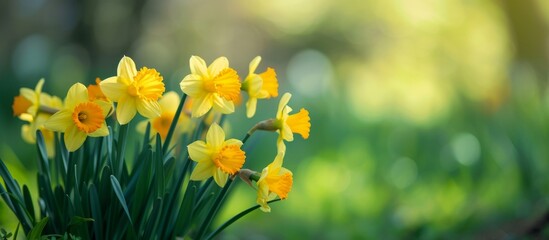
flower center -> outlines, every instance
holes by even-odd
[[[285,199],[290,191],[293,183],[293,179],[292,174],[287,172],[286,174],[275,176],[271,176],[267,177],[267,183],[269,187],[269,191],[276,193],[281,199]]]
[[[101,108],[98,104],[91,102],[86,102],[77,105],[74,109],[72,116],[73,121],[76,125],[79,130],[84,132],[88,134],[92,133],[101,127],[104,122],[104,116]]]
[[[278,95],[278,84],[276,76],[276,73],[274,69],[269,67],[266,71],[260,74],[259,74],[263,81],[262,90],[264,90],[268,92],[268,98],[273,97],[277,97]]]
[[[213,158],[213,163],[220,169],[224,172],[230,174],[235,174],[239,170],[240,170],[244,163],[245,159],[245,152],[241,150],[239,146],[234,144],[232,145],[227,145],[222,148],[219,153],[216,154]]]
[[[28,109],[32,106],[32,102],[28,100],[28,99],[24,97],[19,95],[14,98],[14,101],[12,107],[14,116],[19,116],[24,113],[26,113]]]
[[[128,94],[134,97],[139,97],[139,99],[156,101],[161,97],[165,90],[165,86],[163,82],[163,78],[155,69],[151,69],[144,67],[139,70],[132,83],[128,87]]]
[[[161,116],[157,118],[155,118],[152,122],[152,127],[159,133],[161,138],[164,139],[166,138],[171,124],[174,116],[174,113],[167,113],[163,112]]]
[[[217,75],[210,80],[204,80],[204,89],[209,92],[218,94],[227,100],[232,101],[238,99],[240,93],[240,89],[241,85],[239,77],[234,69],[226,68]]]
[[[293,133],[297,133],[301,135],[306,140],[309,136],[310,129],[311,125],[310,121],[309,112],[306,110],[302,108],[297,114],[289,115],[286,121],[286,122],[290,128]]]

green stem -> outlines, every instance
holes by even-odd
[[[171,124],[166,138],[162,149],[164,154],[166,153],[168,149],[176,127],[181,113],[183,109],[184,104],[186,100],[187,95],[185,94],[183,94],[182,98],[179,104]]]
[[[218,234],[233,223],[246,215],[251,212],[261,207],[260,205],[256,205],[254,206],[249,208],[245,210],[234,216],[219,227],[207,236],[205,239],[209,240],[216,236]],[[280,199],[275,199],[270,201],[266,202],[268,203],[271,203],[276,202],[282,200]]]

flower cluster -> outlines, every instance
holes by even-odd
[[[19,95],[14,98],[13,107],[13,114],[28,123],[22,126],[23,139],[31,143],[36,142],[36,131],[41,130],[49,158],[55,155],[55,151],[77,152],[84,144],[89,137],[94,138],[110,136],[114,131],[127,127],[138,113],[145,119],[137,124],[137,130],[147,136],[151,133],[157,137],[152,139],[163,149],[162,154],[166,154],[175,148],[170,154],[179,155],[187,152],[192,171],[189,177],[191,181],[202,181],[211,179],[225,191],[237,175],[253,186],[252,181],[256,182],[258,208],[269,213],[268,202],[275,198],[286,199],[292,187],[292,172],[282,166],[286,150],[286,143],[294,140],[294,133],[300,134],[305,140],[309,137],[310,125],[309,111],[302,109],[294,115],[288,104],[291,97],[290,93],[283,94],[274,118],[258,122],[246,135],[242,140],[227,137],[221,125],[225,115],[235,112],[235,108],[241,101],[243,93],[247,93],[246,116],[251,119],[255,114],[259,99],[278,98],[278,80],[274,68],[267,68],[263,73],[255,73],[262,58],[256,57],[250,63],[247,77],[242,82],[236,70],[230,67],[228,59],[221,56],[208,65],[202,58],[195,56],[190,57],[190,73],[183,78],[179,85],[183,93],[182,97],[175,91],[166,91],[163,76],[154,68],[142,67],[138,70],[135,63],[130,57],[124,56],[119,62],[116,75],[102,80],[97,78],[94,84],[86,86],[81,83],[76,83],[70,87],[63,101],[59,98],[43,92],[44,79],[40,80],[35,89],[21,88]],[[256,130],[278,132],[277,153],[273,161],[259,172],[244,168],[247,153],[241,148]],[[187,135],[187,151],[170,141]],[[113,163],[107,163],[116,174],[124,171]],[[106,158],[122,159],[124,155],[119,153],[113,155],[109,153]],[[54,147],[57,138],[63,147]],[[203,128],[206,134],[201,135]],[[120,137],[116,141],[122,141]]]

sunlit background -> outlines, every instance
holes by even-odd
[[[0,157],[23,183],[35,186],[35,146],[23,142],[20,136],[21,121],[12,116],[11,104],[20,87],[33,88],[40,78],[46,78],[45,91],[62,97],[73,82],[92,83],[96,77],[105,78],[115,75],[118,61],[124,55],[131,56],[139,66],[154,67],[163,75],[168,88],[179,91],[178,84],[189,71],[188,61],[191,55],[199,55],[209,62],[220,56],[228,57],[231,65],[244,77],[250,60],[258,55],[264,57],[259,70],[272,66],[277,70],[281,93],[293,92],[291,105],[294,109],[307,108],[311,116],[312,128],[309,140],[298,138],[288,145],[285,164],[294,174],[294,186],[287,200],[272,204],[272,213],[253,212],[226,230],[221,239],[371,239],[460,237],[501,238],[534,234],[540,218],[549,210],[549,147],[549,93],[546,85],[549,67],[549,2],[542,0],[410,0],[360,1],[304,0],[162,1],[96,0],[74,1],[14,0],[0,2],[0,127]],[[262,132],[253,136],[247,149],[247,167],[259,170],[275,156],[273,133]],[[243,105],[228,119],[233,137],[240,138],[257,121],[273,117],[278,103],[277,99],[258,102],[258,112],[253,119],[246,119]],[[218,222],[255,204],[255,190],[242,183],[237,185]],[[0,225],[13,230],[16,224],[5,206],[0,204]]]

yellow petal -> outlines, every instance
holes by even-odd
[[[96,101],[92,101],[101,107],[102,112],[103,116],[107,117],[112,110],[113,112],[113,107],[112,103],[102,100],[94,100]]]
[[[285,153],[286,151],[286,146],[281,136],[279,136],[279,138],[277,140],[277,154],[280,153]]]
[[[250,96],[257,97],[257,96],[262,88],[263,81],[261,77],[257,75],[255,75],[251,78],[250,79],[248,85],[248,93]]]
[[[192,56],[190,59],[190,65],[191,73],[205,77],[209,77],[207,67],[205,61],[201,58],[197,56]]]
[[[74,125],[74,123],[72,119],[72,115],[71,111],[67,110],[61,110],[51,116],[44,124],[45,127],[53,131],[61,132],[65,132],[67,128],[68,128],[72,125]]]
[[[67,95],[65,99],[65,108],[72,110],[75,106],[79,104],[84,102],[88,102],[88,92],[86,86],[80,83],[74,83],[68,91]]]
[[[37,97],[35,92],[34,91],[34,90],[27,88],[21,88],[20,91],[20,95],[29,101],[33,103],[37,102],[35,101],[36,97]]]
[[[234,112],[234,104],[232,101],[226,100],[226,99],[216,95],[213,95],[213,107],[215,111],[220,112],[224,114],[229,114]]]
[[[213,102],[212,97],[213,97],[212,93],[207,95],[203,95],[205,96],[200,98],[196,98],[193,100],[192,109],[192,117],[195,118],[200,117],[207,113],[212,107]]]
[[[45,81],[45,79],[43,78],[39,80],[36,86],[34,91],[35,91],[36,94],[38,94],[42,92],[43,85]]]
[[[203,96],[206,92],[204,89],[202,78],[200,75],[192,74],[188,74],[190,75],[185,76],[183,80],[180,83],[180,87],[183,92],[188,95],[195,98],[198,97]]]
[[[120,80],[132,82],[133,81],[133,77],[137,74],[137,71],[135,63],[130,57],[124,56],[120,61],[118,66],[117,73],[118,77],[123,78]]]
[[[87,136],[85,132],[80,131],[74,124],[70,126],[69,127],[65,132],[64,138],[66,147],[69,152],[73,152],[80,148],[81,146],[85,141]]]
[[[267,174],[267,169],[263,169],[260,180],[258,180],[257,185],[258,187],[257,198],[256,202],[261,206],[261,210],[265,212],[270,212],[271,210],[267,203],[269,196],[269,188],[267,182],[264,180]]]
[[[250,97],[246,103],[246,114],[248,118],[251,118],[255,115],[257,103],[257,98],[254,97]]]
[[[234,139],[229,139],[225,141],[225,144],[228,145],[235,145],[239,146],[239,147],[243,145],[242,141],[232,138]]]
[[[21,129],[21,132],[23,140],[28,143],[34,144],[36,141],[35,137],[36,137],[34,129],[30,124],[24,124]]]
[[[224,187],[226,183],[228,178],[228,175],[229,174],[225,173],[219,169],[216,169],[214,172],[213,176],[215,181],[220,187]]]
[[[136,129],[139,133],[143,133],[144,134],[146,130],[146,127],[149,122],[149,120],[144,120],[142,121],[141,121],[137,124]],[[153,129],[154,128],[151,128],[151,133]]]
[[[221,148],[225,140],[225,134],[223,130],[218,124],[214,122],[210,127],[207,133],[206,138],[206,143],[212,148],[216,150],[219,148]]]
[[[159,105],[157,101],[139,100],[139,99],[135,101],[136,103],[137,111],[143,116],[150,119],[160,117],[161,113],[160,105]]]
[[[163,113],[165,111],[174,112],[176,111],[180,101],[179,95],[175,92],[174,91],[170,91],[166,93],[158,102]]]
[[[103,123],[100,128],[99,128],[95,131],[89,134],[90,137],[98,137],[105,136],[109,135],[109,131],[107,125],[104,123]]]
[[[189,155],[192,160],[195,161],[199,162],[206,161],[210,161],[211,155],[211,150],[209,149],[204,141],[199,140],[192,143],[187,146]]]
[[[282,132],[280,133],[284,140],[291,142],[294,138],[293,137],[293,133],[287,123],[284,123],[284,125],[282,129],[281,130]]]
[[[287,105],[291,97],[291,94],[289,93],[285,93],[282,97],[279,103],[278,109],[276,117],[277,119],[281,119],[282,117],[283,111],[284,109]]]
[[[285,152],[278,152],[275,158],[272,163],[269,164],[269,169],[276,172],[280,171],[281,167],[283,163],[283,159],[285,154]]]
[[[225,57],[220,57],[218,58],[212,62],[208,68],[208,71],[211,77],[216,76],[223,70],[229,67],[229,63],[227,58]]]
[[[192,173],[190,179],[194,181],[199,181],[204,180],[212,176],[216,168],[212,161],[202,161],[197,164]]]
[[[116,111],[116,114],[118,122],[122,125],[129,123],[132,120],[136,113],[136,106],[135,99],[131,97],[125,96],[123,96],[118,103]]]
[[[115,102],[118,102],[121,97],[127,94],[127,85],[124,84],[117,81],[117,77],[110,77],[100,82],[100,86],[101,90],[106,97],[111,100]]]
[[[259,64],[261,60],[261,57],[259,56],[257,56],[250,62],[249,67],[249,74],[253,74],[257,68],[257,67]]]

